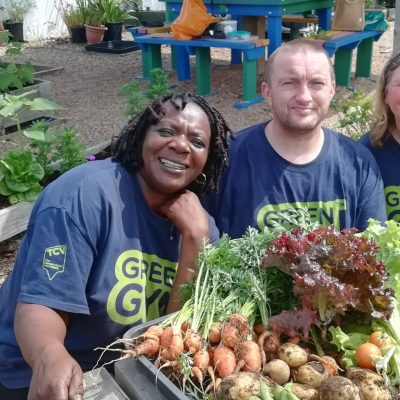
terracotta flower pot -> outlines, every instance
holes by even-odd
[[[87,44],[96,44],[102,42],[104,35],[105,32],[108,28],[104,26],[94,27],[96,26],[90,26],[85,24],[85,27]]]

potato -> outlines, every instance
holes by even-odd
[[[279,347],[278,352],[278,358],[286,362],[291,368],[295,368],[299,367],[307,362],[308,355],[306,351],[301,347],[295,344],[291,343],[285,343]]]
[[[351,368],[345,373],[346,377],[350,379],[360,390],[365,400],[391,400],[392,396],[390,391],[385,382],[384,378],[376,373],[370,370],[361,368]]]
[[[259,373],[249,372],[238,372],[227,377],[222,380],[217,388],[216,395],[217,400],[247,400],[251,396],[259,396],[261,383],[264,383],[270,387],[273,387],[273,382]]]
[[[318,388],[321,386],[322,382],[326,380],[329,376],[329,374],[323,366],[319,362],[313,361],[305,364],[299,367],[295,373],[295,381],[301,383],[306,384],[314,388]]]
[[[274,359],[266,364],[263,370],[263,373],[267,375],[275,382],[281,385],[289,381],[290,375],[290,369],[287,363],[282,360],[278,359]]]
[[[304,384],[297,383],[293,383],[292,386],[292,391],[299,399],[300,400],[319,400],[319,394],[318,390],[314,388]]]
[[[323,382],[319,390],[320,394],[320,400],[362,400],[363,398],[358,387],[350,380],[344,377],[340,376],[331,376]]]

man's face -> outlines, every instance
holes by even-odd
[[[304,53],[283,51],[276,56],[272,66],[271,77],[271,84],[263,83],[262,88],[262,93],[273,114],[274,123],[280,125],[284,130],[296,133],[309,133],[319,126],[326,115],[335,90],[335,84],[332,80],[328,61],[323,54],[308,51]]]

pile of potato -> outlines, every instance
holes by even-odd
[[[301,346],[291,343],[285,343],[279,347],[276,357],[265,365],[262,373],[238,372],[222,380],[217,389],[217,400],[247,400],[253,396],[260,396],[260,389],[262,382],[272,388],[277,385],[284,385],[289,381],[293,382],[291,386],[291,392],[301,400],[392,400],[392,395],[383,378],[371,370],[360,368],[353,368],[345,371],[343,375],[338,375],[338,368],[334,360],[327,357],[320,357],[308,354]],[[282,400],[275,395],[275,400]]]

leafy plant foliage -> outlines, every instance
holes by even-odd
[[[346,99],[332,102],[331,107],[336,111],[339,116],[339,120],[336,128],[343,129],[347,135],[356,140],[362,136],[370,130],[370,124],[372,115],[373,103],[372,97],[362,91],[353,91]]]
[[[0,97],[0,117],[8,117],[14,119],[16,123],[20,140],[20,148],[6,152],[0,160],[0,171],[3,175],[0,181],[0,195],[6,196],[11,204],[21,201],[34,201],[39,195],[45,182],[53,174],[55,169],[53,163],[58,162],[57,170],[62,173],[84,162],[85,158],[83,145],[77,139],[75,130],[67,128],[60,132],[52,132],[46,123],[42,122],[33,123],[25,132],[21,128],[19,118],[20,112],[25,109],[29,109],[33,111],[43,110],[56,110],[61,107],[49,100],[41,98],[30,99],[31,91],[18,96],[6,94]]]

